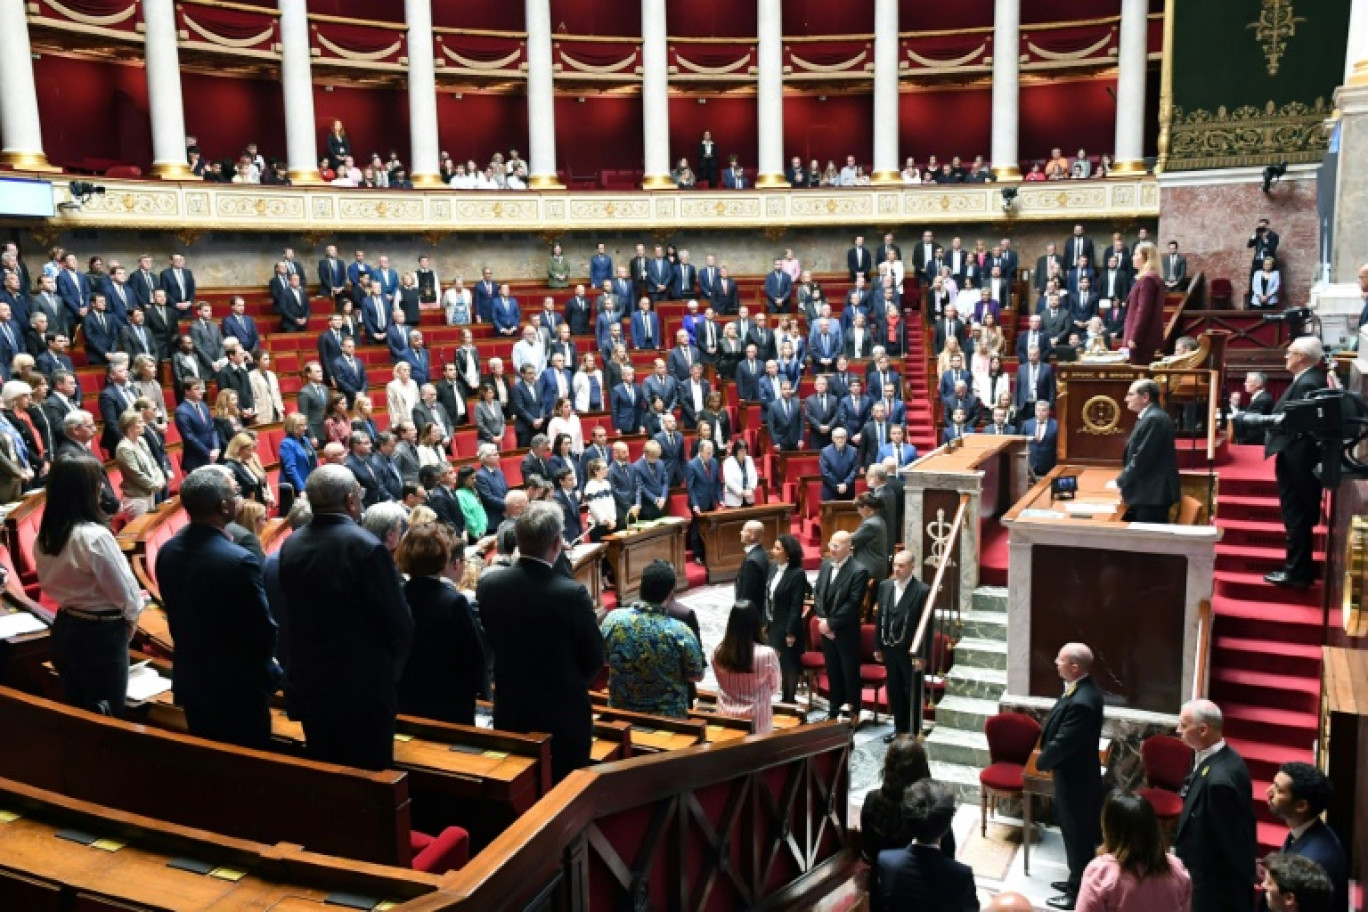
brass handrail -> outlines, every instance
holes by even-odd
[[[948,566],[954,559],[961,529],[970,501],[970,495],[963,492],[960,496],[960,502],[949,533],[945,541],[945,548],[938,563],[927,599],[928,610],[923,612],[909,650],[910,654],[914,657],[920,656],[928,622],[935,616],[935,605],[943,585],[944,577]],[[950,609],[958,615],[958,603]]]
[[[1212,626],[1211,604],[1209,600],[1204,599],[1199,603],[1198,612],[1199,630],[1197,646],[1197,653],[1191,695],[1192,699],[1204,698],[1207,692],[1206,681]]]

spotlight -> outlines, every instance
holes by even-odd
[[[1263,172],[1262,187],[1262,191],[1266,194],[1270,193],[1272,186],[1277,183],[1285,175],[1288,165],[1287,161],[1283,160],[1275,164],[1265,167]]]
[[[1018,189],[1014,187],[1003,187],[1000,192],[1002,199],[1002,206],[1004,211],[1010,211],[1018,196]]]
[[[89,201],[92,196],[105,194],[106,190],[104,186],[85,181],[72,181],[69,186],[69,190],[73,199],[82,204]]]

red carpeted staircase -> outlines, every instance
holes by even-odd
[[[1220,468],[1217,524],[1223,533],[1216,554],[1209,695],[1225,713],[1227,741],[1245,758],[1251,771],[1261,853],[1280,846],[1287,828],[1269,814],[1264,795],[1280,764],[1292,760],[1311,762],[1317,724],[1323,615],[1323,583],[1306,590],[1281,589],[1265,582],[1262,575],[1283,565],[1284,536],[1271,460],[1264,461],[1261,447],[1231,446],[1231,463]],[[1323,566],[1323,553],[1317,552],[1318,572]],[[1324,528],[1320,528],[1317,540],[1323,543]]]
[[[919,455],[924,455],[937,447],[937,436],[928,377],[925,369],[926,357],[924,333],[921,328],[919,314],[911,311],[908,321],[912,328],[908,335],[908,344],[904,365],[905,376],[904,391],[908,442],[915,447]]]

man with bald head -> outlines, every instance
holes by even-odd
[[[1103,722],[1103,693],[1089,674],[1094,661],[1092,651],[1083,643],[1066,643],[1060,650],[1054,663],[1065,685],[1064,692],[1045,720],[1038,763],[1040,770],[1054,773],[1054,806],[1064,841],[1069,871],[1068,880],[1051,883],[1061,893],[1047,900],[1048,907],[1073,910],[1084,869],[1094,856],[1100,840],[1100,818],[1103,794],[1098,748]]]
[[[829,719],[859,723],[861,688],[859,674],[861,645],[860,618],[863,600],[870,578],[868,571],[852,558],[851,533],[839,530],[832,535],[828,545],[829,557],[821,564],[814,592],[814,612],[819,619],[819,631],[829,686]]]
[[[757,606],[762,607],[767,604],[766,593],[770,563],[763,539],[764,535],[764,526],[760,521],[750,520],[743,525],[740,535],[741,544],[746,553],[735,581],[734,588],[736,601],[749,600]]]
[[[1173,844],[1173,852],[1182,860],[1192,878],[1192,912],[1248,912],[1255,908],[1252,886],[1255,880],[1256,827],[1251,797],[1251,778],[1245,762],[1224,740],[1222,711],[1210,700],[1200,699],[1187,702],[1180,710],[1177,734],[1195,753],[1195,767],[1185,783],[1183,806]]]

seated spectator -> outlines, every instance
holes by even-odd
[[[713,653],[714,668],[718,683],[717,708],[720,713],[752,720],[754,733],[761,734],[772,730],[772,702],[780,683],[781,676],[777,652],[765,643],[761,608],[747,598],[736,602],[731,609],[723,638]]]
[[[941,840],[949,830],[955,813],[955,799],[953,789],[927,777],[906,788],[902,802],[903,817],[912,842],[904,847],[887,849],[878,854],[871,869],[869,888],[871,907],[876,912],[891,912],[904,909],[978,909],[978,902],[973,872],[970,867],[947,856],[941,849]]]
[[[1041,164],[1038,162],[1033,162],[1028,172],[1022,180],[1029,182],[1043,181],[1047,179],[1041,169]]]
[[[1080,148],[1070,171],[1071,178],[1076,179],[1086,179],[1090,177],[1092,169],[1091,163],[1087,156],[1085,149]]]
[[[1186,909],[1191,906],[1192,880],[1178,856],[1165,853],[1165,843],[1154,809],[1145,798],[1130,792],[1116,791],[1109,795],[1103,807],[1101,821],[1103,843],[1098,856],[1088,864],[1083,873],[1075,908],[1089,912],[1146,912],[1159,909]]]
[[[840,186],[840,173],[836,167],[833,160],[828,160],[826,167],[822,173],[820,184],[823,187],[835,187]]]
[[[477,622],[466,596],[455,588],[464,572],[464,552],[444,526],[437,523],[410,528],[400,542],[395,557],[399,569],[409,577],[403,591],[414,621],[413,645],[398,684],[398,712],[457,724],[474,725],[476,700],[488,692],[486,655]]]
[[[861,810],[861,828],[862,856],[867,863],[874,864],[882,851],[906,848],[914,838],[902,808],[906,791],[911,785],[931,778],[928,759],[922,743],[915,737],[903,734],[891,741],[885,755],[880,786],[866,793]],[[953,831],[948,829],[938,845],[947,858],[954,858],[956,848]]]
[[[922,182],[921,172],[915,162],[914,158],[908,157],[904,167],[901,172],[901,178],[904,184],[913,185],[920,185]]]
[[[631,605],[611,611],[601,625],[609,669],[609,705],[615,708],[685,719],[688,712],[688,684],[702,680],[704,670],[702,653],[697,640],[686,624],[669,616],[664,607],[677,584],[674,567],[666,562],[653,562],[643,569],[639,600]]]
[[[943,443],[948,444],[957,439],[961,439],[966,436],[974,433],[974,427],[967,422],[967,410],[963,407],[955,407],[951,413],[951,421],[946,425],[943,435]]]
[[[748,189],[749,183],[736,155],[730,157],[729,164],[722,176],[724,188],[736,190]]]
[[[690,167],[687,159],[681,158],[676,167],[671,173],[671,178],[678,189],[693,189],[696,185],[697,179],[693,171]]]
[[[1099,178],[1104,178],[1110,175],[1112,167],[1112,161],[1109,155],[1103,154],[1100,158],[1100,162],[1093,176]]]
[[[1047,180],[1060,180],[1068,178],[1070,169],[1068,159],[1062,155],[1061,149],[1057,147],[1052,149],[1050,157],[1045,166],[1045,176]]]

